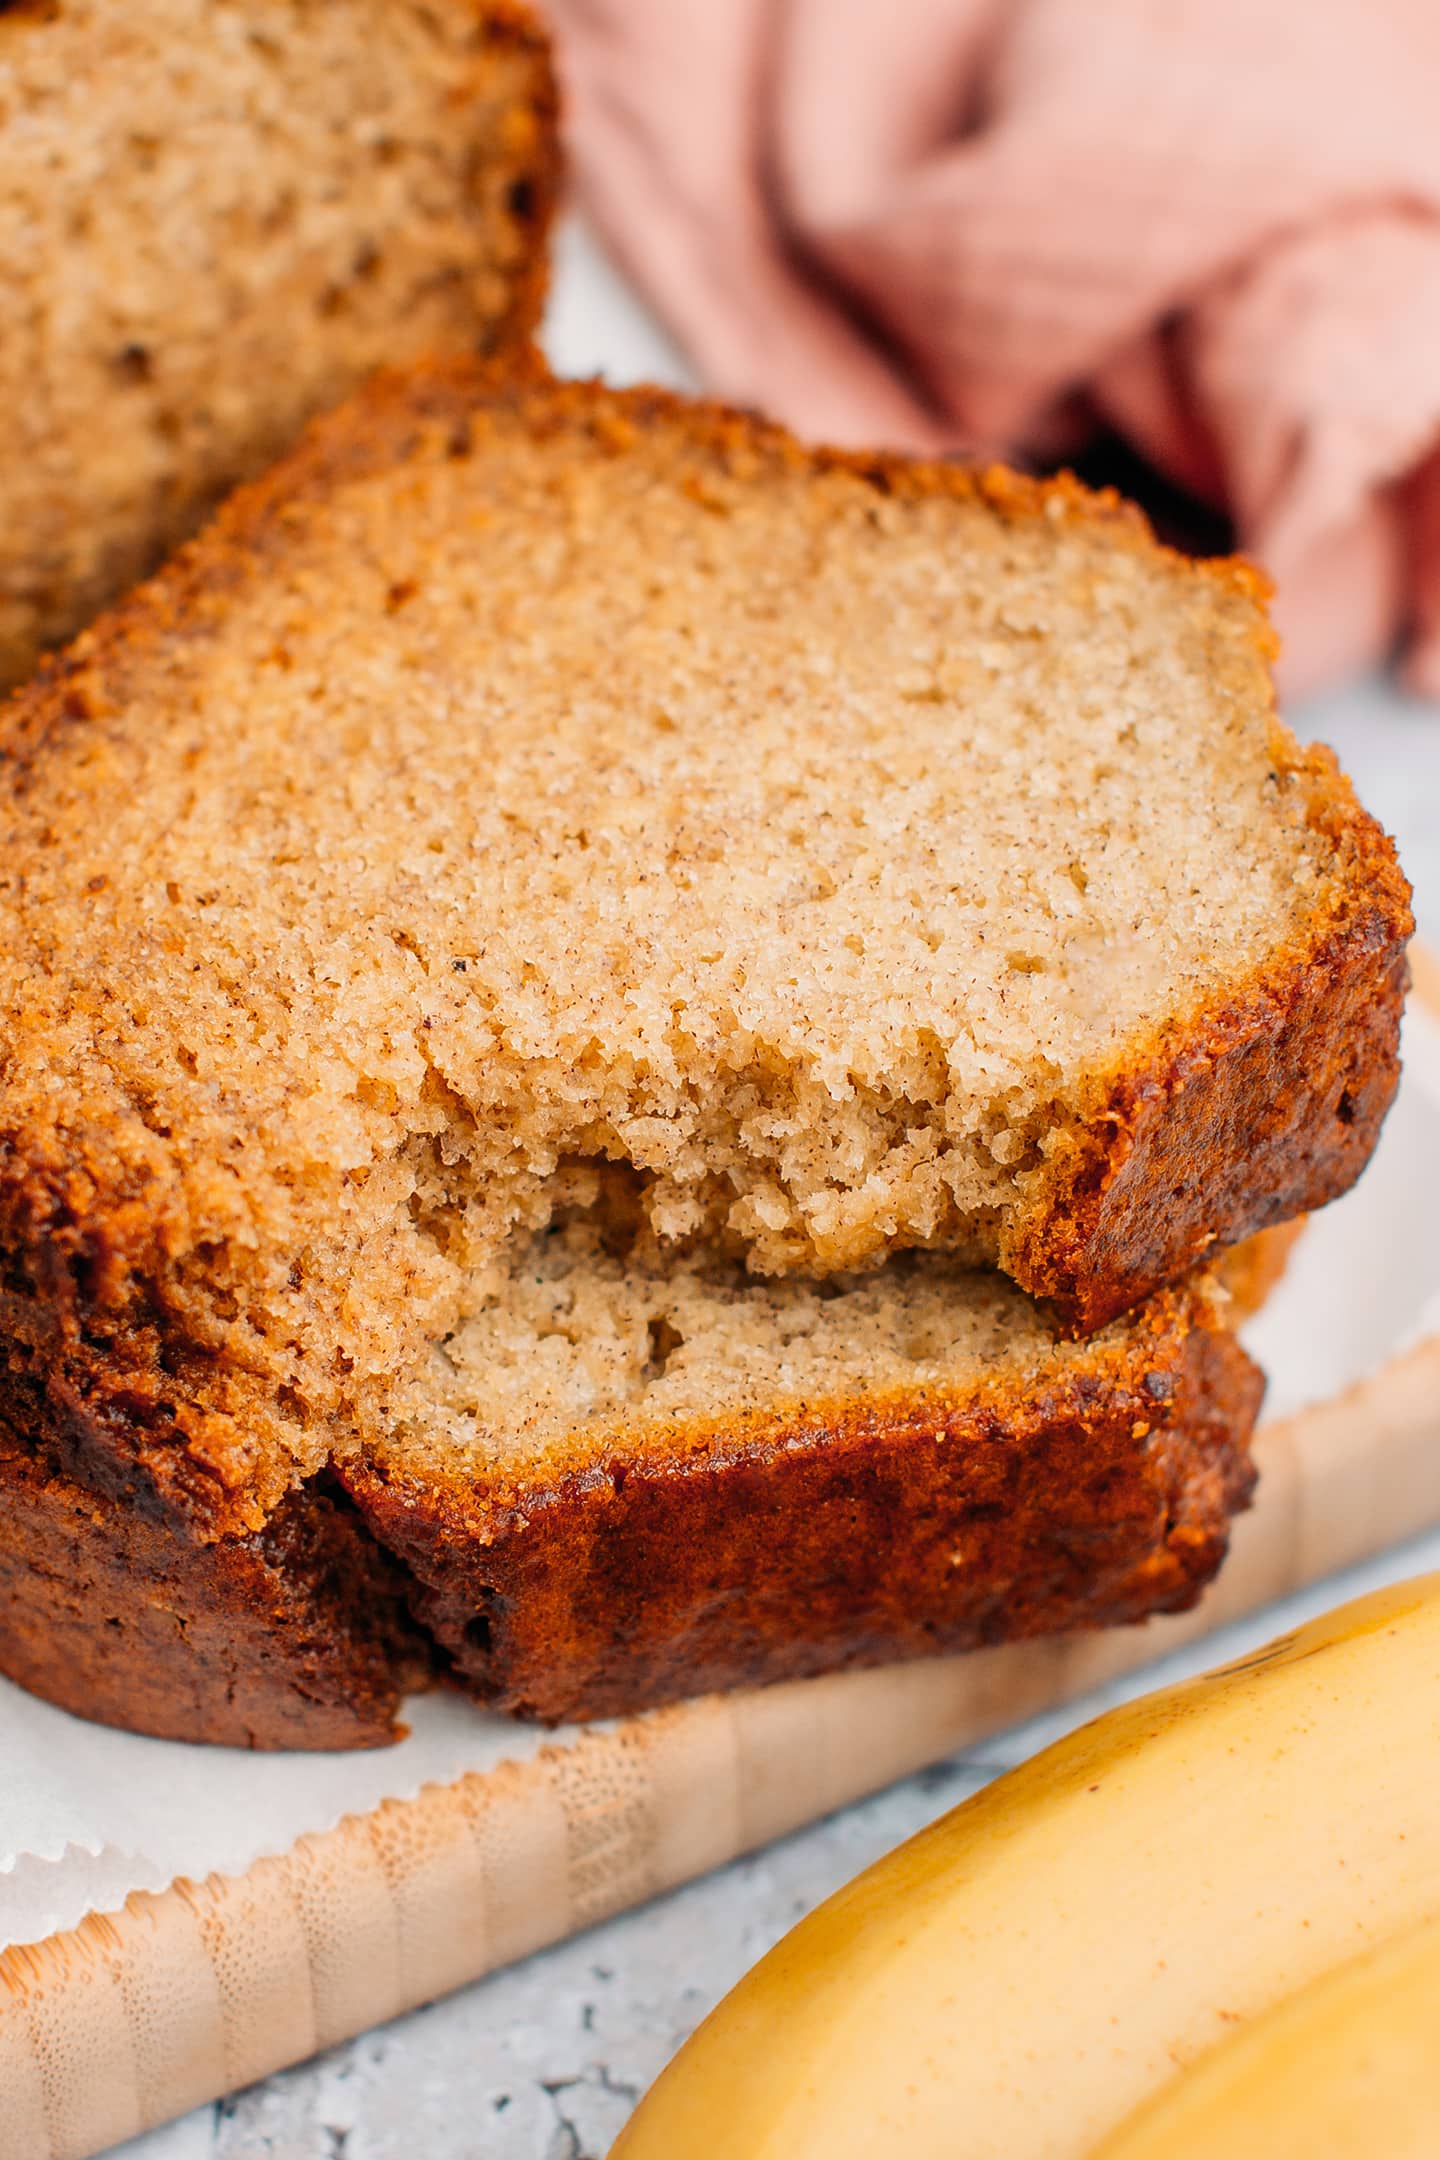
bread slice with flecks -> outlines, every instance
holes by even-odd
[[[354,388],[375,367],[439,350],[483,349],[535,327],[545,287],[545,244],[558,164],[554,89],[542,30],[518,0],[173,0],[26,0],[0,7],[0,691],[194,530],[226,492],[291,446],[304,421]]]
[[[1086,1342],[1055,1341],[1038,1308],[1002,1278],[929,1255],[905,1255],[858,1279],[759,1281],[742,1270],[619,1252],[612,1227],[583,1209],[526,1242],[500,1290],[385,1396],[371,1440],[281,1499],[255,1531],[206,1539],[156,1513],[146,1492],[79,1468],[14,1366],[0,1390],[0,1671],[84,1715],[167,1736],[251,1746],[348,1746],[390,1738],[402,1691],[440,1670],[490,1706],[551,1720],[616,1714],[703,1691],[1139,1618],[1190,1604],[1214,1571],[1254,1479],[1247,1450],[1262,1378],[1230,1331],[1226,1296],[1205,1280],[1157,1295]]]
[[[1324,752],[1301,750],[1273,716],[1259,583],[1244,567],[1182,562],[1119,504],[1062,483],[818,452],[722,408],[554,381],[528,362],[440,364],[375,384],[13,703],[0,775],[0,1235],[11,1429],[65,1481],[209,1547],[254,1537],[313,1490],[410,1572],[412,1610],[482,1694],[555,1714],[593,1714],[680,1687],[1125,1616],[1194,1592],[1239,1492],[1254,1388],[1202,1285],[1166,1292],[1196,1261],[1344,1190],[1365,1163],[1393,1088],[1409,907],[1391,847]],[[615,1320],[545,1322],[506,1380],[506,1341],[529,1342],[527,1270],[589,1235],[643,1335],[610,1372]],[[863,1294],[893,1310],[895,1342],[937,1341],[933,1368],[889,1354],[799,1370],[788,1346],[795,1312],[860,1314]],[[976,1305],[1001,1296],[1028,1350],[995,1395],[962,1350]],[[695,1335],[664,1300],[688,1286],[731,1316]],[[891,1595],[897,1547],[931,1555],[913,1597]],[[910,1326],[933,1292],[952,1333]],[[1053,1342],[1055,1317],[1097,1340],[1073,1352]]]

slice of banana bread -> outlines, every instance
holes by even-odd
[[[1145,1616],[1191,1604],[1224,1555],[1229,1518],[1251,1491],[1248,1443],[1263,1385],[1206,1282],[1158,1295],[1087,1342],[1057,1342],[1036,1306],[1002,1278],[931,1255],[898,1256],[869,1277],[815,1283],[606,1255],[590,1221],[542,1233],[493,1302],[481,1306],[387,1402],[388,1433],[340,1473],[365,1522],[415,1575],[414,1609],[462,1682],[501,1708],[547,1719],[627,1712],[681,1695]]]
[[[1011,1364],[998,1403],[946,1351],[936,1380],[954,1415],[891,1361],[785,1380],[784,1316],[887,1264],[907,1306],[925,1269],[997,1264],[1091,1330],[1246,1231],[1328,1200],[1359,1172],[1393,1089],[1408,907],[1391,848],[1324,753],[1300,751],[1272,714],[1254,577],[1168,555],[1121,506],[1066,485],[817,453],[722,409],[550,381],[538,364],[442,364],[375,385],[11,703],[0,740],[0,1275],[5,1421],[46,1477],[175,1534],[177,1582],[192,1546],[260,1539],[304,1491],[404,1559],[425,1625],[487,1694],[559,1714],[639,1701],[678,1686],[1130,1614],[1179,1594],[1171,1529],[1203,1518],[1196,1575],[1214,1562],[1254,1401],[1237,1350],[1178,1293],[1073,1354],[1018,1300],[1028,1341],[1078,1365]],[[516,1258],[579,1211],[638,1271],[774,1296],[774,1371],[737,1402],[692,1353],[671,1367],[664,1310],[653,1356],[698,1389],[657,1425],[622,1390],[597,1426],[569,1378],[546,1425],[542,1381],[566,1328],[542,1329],[507,1399],[495,1310],[522,1325]],[[991,1430],[1004,1433],[990,1542],[963,1536]],[[1151,1417],[1133,1345],[1171,1341],[1169,1417]],[[900,1548],[930,1551],[923,1595],[888,1598]],[[1101,1457],[1131,1542],[1109,1563]],[[745,1567],[766,1590],[762,1630],[732,1585]],[[722,1329],[706,1359],[739,1357]]]
[[[487,1704],[549,1719],[619,1714],[680,1695],[1144,1616],[1190,1604],[1213,1572],[1253,1480],[1247,1449],[1262,1380],[1227,1328],[1226,1298],[1202,1281],[1158,1296],[1088,1341],[1055,1343],[1036,1306],[1003,1280],[931,1255],[899,1256],[867,1278],[760,1282],[740,1269],[619,1252],[609,1214],[584,1206],[512,1254],[511,1272],[380,1406],[384,1437],[282,1500],[259,1530],[206,1543],[158,1519],[141,1495],[105,1496],[65,1471],[63,1443],[16,1371],[0,1396],[0,1671],[82,1714],[165,1736],[257,1746],[354,1746],[390,1738],[401,1693],[439,1668]]]
[[[0,690],[26,673],[41,648],[71,633],[199,523],[220,496],[290,445],[304,420],[345,393],[378,363],[482,345],[536,322],[544,285],[543,247],[557,170],[554,95],[542,33],[515,0],[210,0],[25,0],[0,9]]]

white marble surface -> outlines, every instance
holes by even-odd
[[[466,2160],[600,2160],[638,2095],[694,2023],[793,1920],[868,1861],[1098,1704],[1092,1703],[1017,1731],[667,1898],[124,2148],[124,2160]],[[1376,682],[1359,686],[1293,716],[1300,730],[1332,741],[1370,805],[1396,835],[1415,886],[1421,927],[1440,945],[1440,710],[1414,705]],[[548,341],[556,366],[568,372],[684,381],[673,351],[573,226],[564,236]],[[1315,1606],[1372,1580],[1440,1564],[1440,1535],[1309,1599],[1292,1601],[1225,1639],[1225,1647],[1263,1638]],[[1212,1661],[1222,1646],[1214,1643],[1174,1669]]]

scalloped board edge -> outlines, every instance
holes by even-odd
[[[122,1909],[0,1956],[0,2160],[83,2160],[718,1866],[1037,1712],[1054,1706],[1440,1523],[1440,1334],[1431,1335],[1334,1399],[1264,1428],[1256,1444],[1261,1500],[1236,1526],[1227,1567],[1197,1610],[1114,1633],[1060,1638],[676,1705],[355,1816],[238,1875],[132,1894]],[[1440,961],[1419,949],[1411,955],[1416,999],[1440,1019]]]

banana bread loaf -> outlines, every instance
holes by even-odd
[[[554,95],[541,31],[513,0],[126,0],[23,0],[0,9],[0,690],[23,676],[41,648],[70,634],[191,530],[236,481],[259,471],[293,440],[307,416],[335,401],[380,362],[484,345],[536,321],[544,287],[543,247],[557,170]]]
[[[7,1508],[9,1671],[124,1717],[92,1675],[70,1686],[44,1658],[46,1582],[85,1562],[93,1612],[115,1604],[98,1549],[172,1582],[177,1636],[191,1640],[196,1556],[235,1657],[267,1581],[322,1695],[320,1642],[376,1671],[429,1645],[486,1698],[555,1715],[599,1714],[684,1688],[1126,1616],[1194,1594],[1240,1493],[1256,1382],[1201,1286],[1164,1292],[1198,1257],[1343,1191],[1366,1160],[1394,1084],[1408,904],[1391,849],[1325,753],[1300,751],[1271,712],[1265,624],[1251,573],[1170,556],[1128,511],[1069,485],[817,453],[722,409],[550,381],[537,363],[437,365],[374,385],[12,703],[0,745],[0,1411],[30,1494]],[[976,1353],[970,1315],[1000,1297],[1021,1356]],[[973,1270],[997,1264],[1095,1342],[1055,1345],[1050,1314]],[[599,1242],[562,1296],[549,1273],[586,1235]],[[867,1295],[893,1311],[888,1350],[860,1327]],[[792,1330],[834,1352],[793,1364]]]

